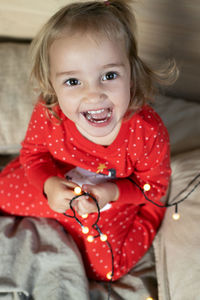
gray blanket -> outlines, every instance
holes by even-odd
[[[66,234],[60,225],[56,221],[44,219],[4,217],[0,217],[0,246],[0,299],[20,299],[49,300],[74,299],[89,300],[88,285],[83,267],[81,258],[77,249],[70,236]]]
[[[32,218],[6,217],[0,216],[0,300],[20,300],[24,299],[35,300],[75,300],[79,299],[84,300],[99,300],[108,299],[108,288],[106,284],[95,282],[88,282],[85,273],[80,253],[72,239],[55,220]],[[157,299],[157,290],[155,276],[155,269],[152,248],[130,273],[118,281],[112,284],[110,300],[118,300],[122,299],[129,300],[141,300],[151,296]]]

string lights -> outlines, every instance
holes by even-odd
[[[81,195],[82,194],[82,190],[80,186],[76,186],[74,189],[74,193],[77,195]]]
[[[82,196],[87,196],[92,199],[95,203],[98,211],[96,220],[92,226],[97,232],[97,235],[94,236],[90,235],[87,236],[87,241],[91,243],[96,239],[94,238],[100,238],[101,241],[106,243],[109,249],[110,249],[111,257],[111,263],[112,267],[110,271],[106,274],[106,278],[111,282],[114,274],[114,257],[112,248],[110,243],[109,243],[107,235],[102,233],[97,223],[98,223],[100,216],[100,208],[98,202],[95,197],[88,193],[83,191],[82,190],[79,186],[78,186],[74,188],[74,192],[75,196],[70,200],[70,208],[73,213],[73,215],[69,215],[65,213],[62,213],[66,216],[72,218],[74,218],[81,227],[82,228],[82,232],[85,234],[89,233],[89,229],[88,227],[83,225],[81,221],[77,217],[75,209],[73,207],[73,201]],[[86,215],[82,215],[83,218],[87,218],[88,214],[84,214]],[[108,294],[108,300],[110,296]]]
[[[100,238],[101,241],[106,243],[110,250],[111,256],[111,261],[112,269],[106,274],[106,278],[108,279],[110,284],[108,291],[108,300],[110,299],[112,279],[114,275],[114,257],[112,247],[108,240],[107,235],[102,233],[98,225],[98,223],[100,216],[100,208],[97,199],[92,195],[86,192],[82,191],[81,187],[78,186],[74,188],[74,192],[75,196],[70,200],[70,208],[73,214],[74,215],[70,215],[63,213],[66,217],[74,218],[81,227],[84,234],[89,234],[89,228],[83,225],[76,215],[76,211],[73,207],[73,201],[82,196],[87,196],[92,199],[95,203],[98,211],[96,220],[92,226],[97,232],[97,235],[94,236],[90,235],[87,236],[87,242],[92,243],[96,238]],[[130,177],[126,178],[131,182],[141,191],[145,198],[145,199],[158,207],[163,208],[175,206],[175,211],[172,217],[175,221],[180,219],[180,215],[178,212],[178,205],[189,197],[192,192],[200,185],[200,180],[194,186],[184,197],[179,200],[175,202],[175,200],[188,190],[189,187],[200,177],[200,173],[192,179],[187,186],[172,199],[172,203],[162,204],[162,205],[152,200],[147,197],[146,192],[150,191],[151,187],[150,183],[145,183],[142,188]],[[84,214],[86,215],[82,215],[82,218],[87,218],[89,214]],[[146,300],[153,300],[153,297],[147,297]]]
[[[164,208],[175,206],[175,211],[172,216],[172,217],[174,220],[178,220],[180,219],[180,215],[178,212],[178,204],[179,204],[188,198],[193,191],[200,185],[200,181],[197,182],[194,186],[184,197],[179,200],[175,202],[176,199],[180,197],[183,193],[185,193],[192,184],[200,177],[200,173],[199,173],[190,181],[188,185],[173,198],[171,203],[163,204],[162,205],[157,203],[154,201],[148,198],[145,192],[150,190],[151,189],[151,185],[147,183],[145,184],[144,185],[142,189],[132,178],[128,177],[127,179],[133,183],[142,193],[144,196],[146,200],[159,207]]]

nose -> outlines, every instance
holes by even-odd
[[[98,85],[89,85],[91,86],[87,86],[87,87],[83,93],[83,97],[82,100],[87,103],[98,103],[104,101],[106,98],[107,97],[103,89]]]
[[[84,98],[84,102],[93,103],[97,103],[104,100],[106,97],[104,93],[94,92],[90,93],[88,93]]]

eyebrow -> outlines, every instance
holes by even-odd
[[[124,67],[124,64],[122,63],[109,63],[111,64],[107,64],[102,67],[105,68],[109,68],[112,67],[110,68],[115,67]]]
[[[58,72],[56,73],[56,77],[62,76],[65,75],[74,75],[78,73],[80,71],[76,70],[78,71],[74,70],[71,70],[73,71],[68,71]]]
[[[76,74],[81,72],[78,70],[71,70],[69,71],[58,72],[56,73],[56,77],[57,77],[65,75],[76,75]],[[104,69],[116,67],[124,67],[124,64],[122,63],[111,63],[109,64],[103,65],[102,69],[103,68]]]

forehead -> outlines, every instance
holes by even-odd
[[[84,37],[81,33],[77,33],[72,35],[68,34],[65,34],[61,37],[53,42],[50,48],[49,55],[50,53],[50,66],[55,65],[59,66],[63,64],[67,65],[71,65],[76,64],[81,62],[83,65],[84,60],[88,63],[102,64],[103,63],[107,64],[115,61],[124,63],[125,60],[127,60],[127,57],[124,40],[118,40],[115,38],[110,39],[106,36],[101,34],[95,34],[85,33]]]

